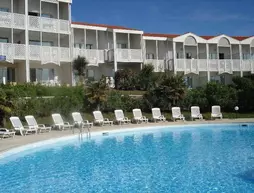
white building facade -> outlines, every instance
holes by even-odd
[[[254,37],[231,37],[226,35],[214,36],[201,36],[191,33],[187,33],[182,35],[166,34],[149,34],[139,30],[122,27],[78,22],[71,22],[71,6],[72,0],[0,0],[0,83],[15,82],[35,82],[50,85],[68,84],[72,85],[75,84],[75,76],[72,67],[72,61],[78,56],[83,56],[87,58],[89,62],[87,74],[90,79],[99,80],[102,75],[112,77],[117,70],[129,68],[135,71],[140,71],[145,64],[153,64],[156,73],[166,71],[172,74],[183,74],[189,87],[193,88],[204,85],[210,81],[216,81],[227,84],[231,84],[233,76],[245,76],[254,73]]]

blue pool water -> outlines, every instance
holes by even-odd
[[[94,139],[79,141],[78,138],[52,145],[32,152],[29,150],[19,154],[0,159],[0,192],[6,193],[33,192],[39,193],[56,192],[114,192],[118,193],[123,192],[139,193],[148,192],[168,192],[172,193],[195,192],[226,192],[230,193],[235,192],[254,193],[254,126],[249,124],[246,128],[236,123],[236,125],[225,125],[181,127],[175,128],[156,128],[152,130],[113,134],[106,136],[93,137]]]

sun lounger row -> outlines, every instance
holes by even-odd
[[[14,136],[16,131],[22,135],[26,135],[30,133],[36,133],[34,134],[45,132],[51,132],[51,127],[47,127],[43,124],[38,124],[34,116],[28,115],[30,116],[25,116],[26,121],[28,126],[23,126],[22,122],[20,121],[19,117],[10,117],[10,120],[15,132],[11,132],[6,129],[4,130],[0,130],[0,135],[2,138],[7,137]],[[72,115],[74,124],[70,124],[69,122],[64,122],[60,114],[52,114],[52,118],[54,123],[54,127],[58,128],[60,130],[69,129],[73,129],[75,125],[81,128],[87,128],[89,131],[93,124],[87,120],[84,120],[79,112],[73,112]],[[94,119],[94,123],[102,126],[105,125],[113,125],[113,121],[109,120],[108,118],[104,118],[101,111],[94,111],[93,113]],[[114,110],[116,121],[119,125],[131,123],[131,120],[127,117],[125,117],[122,110]],[[148,123],[148,118],[142,115],[142,111],[139,109],[133,109],[133,121],[136,123]],[[180,107],[172,107],[172,117],[173,121],[180,120],[185,121],[185,118],[181,111]],[[166,119],[161,113],[160,108],[152,108],[152,117],[155,122],[160,121],[166,121]],[[197,119],[203,119],[203,117],[198,106],[192,106],[191,109],[191,116],[192,120]],[[216,118],[222,118],[221,109],[220,111],[220,106],[213,106],[212,109],[211,117]]]

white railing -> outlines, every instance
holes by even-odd
[[[207,69],[207,59],[200,59],[198,60],[199,66],[199,71],[207,71],[208,67]]]
[[[232,71],[233,67],[233,63],[232,60],[228,59],[229,60],[219,60],[219,65],[218,69],[219,67],[219,72],[220,74],[224,73],[228,73],[232,74],[233,70]]]
[[[89,49],[84,49],[74,48],[73,51],[73,59],[77,58],[79,56],[86,57],[86,58],[89,62],[89,64],[95,65],[93,64],[98,65],[100,63],[104,63],[105,61],[105,50]]]
[[[66,34],[70,33],[70,29],[69,28],[70,26],[69,21],[65,20],[60,20],[52,18],[39,17],[33,16],[29,16],[28,21],[28,26],[29,30],[39,31],[55,33],[66,33]]]
[[[148,59],[146,59],[145,63],[146,65],[151,64],[154,68],[154,72],[164,72],[165,70],[165,60]]]
[[[25,60],[26,56],[26,46],[23,44],[18,44],[4,43],[0,43],[0,55],[5,57],[5,60],[8,62],[13,63],[14,58],[15,59],[20,60]]]
[[[141,62],[142,60],[142,53],[141,49],[116,49],[117,55],[117,61],[126,62]]]
[[[175,71],[183,71],[184,73],[185,69],[185,59],[176,59],[175,62]]]
[[[209,62],[209,71],[216,72],[220,71],[219,70],[218,67],[218,60],[216,59],[210,59]]]
[[[242,60],[242,71],[252,71],[252,67],[253,65],[252,64],[252,60]]]
[[[1,12],[0,10],[0,27],[10,28],[25,29],[25,15],[21,14],[5,12]]]
[[[233,71],[241,71],[241,60],[239,59],[235,59],[231,60],[233,61]]]
[[[196,59],[185,59],[185,74],[187,74],[192,73],[197,74],[199,73],[198,60]]]
[[[42,64],[53,63],[59,65],[60,65],[60,62],[69,62],[71,61],[70,54],[70,49],[68,48],[53,47],[47,46],[42,46],[30,45],[29,48],[29,59],[32,60],[41,61]]]
[[[22,44],[13,44],[14,52],[14,59],[21,60],[25,60],[26,58],[26,45]]]

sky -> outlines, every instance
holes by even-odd
[[[171,0],[90,0],[73,0],[72,9],[72,20],[76,21],[100,24],[118,25],[142,30],[147,33],[184,34],[182,33],[191,32],[200,35],[217,35],[224,34],[228,35],[247,36],[254,35],[254,0]]]

